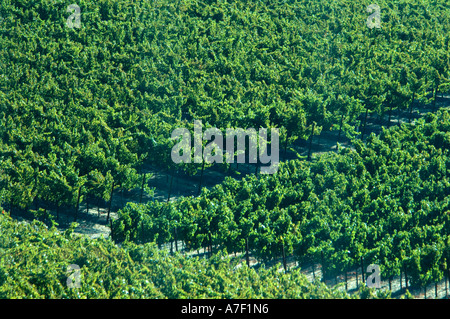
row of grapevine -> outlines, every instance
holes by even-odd
[[[325,298],[386,297],[363,289],[359,295],[350,296],[344,292],[329,288],[320,282],[310,283],[305,276],[298,271],[287,274],[283,274],[273,269],[262,269],[256,270],[246,267],[237,267],[236,263],[225,256],[217,256],[209,260],[185,257],[180,255],[172,256],[156,248],[153,244],[141,245],[127,244],[120,248],[108,239],[101,238],[96,240],[74,235],[72,227],[60,234],[54,227],[50,229],[40,222],[22,223],[16,221],[4,214],[0,214],[0,228],[2,235],[0,239],[0,299],[28,298],[39,299],[108,299],[112,298],[129,299],[144,298],[148,299],[201,298],[257,299],[264,298],[285,298],[308,299]],[[80,268],[80,277],[70,279],[74,281],[78,280],[79,287],[73,289],[67,285],[68,276],[67,267],[74,264]]]

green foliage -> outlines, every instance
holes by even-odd
[[[79,208],[80,202],[91,197],[111,202],[115,189],[129,189],[139,186],[146,164],[168,170],[181,169],[196,175],[200,166],[174,165],[170,157],[172,130],[184,126],[192,130],[192,119],[201,119],[207,127],[279,128],[284,149],[297,140],[311,138],[323,131],[338,130],[349,137],[364,136],[367,114],[390,115],[395,109],[409,109],[411,114],[416,101],[426,103],[449,89],[449,8],[446,0],[418,2],[414,0],[380,1],[382,28],[368,29],[366,7],[371,2],[347,0],[229,2],[225,0],[201,2],[190,0],[175,3],[169,0],[131,2],[124,0],[80,1],[82,28],[67,28],[67,3],[51,1],[5,1],[0,6],[0,156],[0,204],[10,211],[17,207],[30,211],[33,205],[47,204],[34,210],[35,216],[50,225],[55,220],[46,206]],[[248,242],[250,251],[261,259],[271,260],[282,254],[295,254],[300,261],[309,260],[322,263],[325,276],[331,276],[358,264],[360,259],[381,264],[385,276],[393,276],[406,269],[414,284],[421,285],[441,279],[449,252],[449,112],[440,112],[415,123],[383,131],[380,137],[369,136],[366,143],[354,141],[355,150],[341,149],[338,155],[329,154],[317,157],[315,162],[291,161],[283,164],[275,176],[251,176],[239,181],[229,179],[210,191],[204,190],[198,198],[184,198],[174,203],[130,204],[121,211],[112,228],[116,242],[155,243],[160,244],[182,239],[191,249],[209,246],[232,253],[244,251]],[[18,290],[4,290],[3,295],[65,296],[61,283],[61,268],[59,264],[48,274],[38,267],[20,278],[16,276]],[[99,283],[99,296],[123,296],[129,294],[110,288],[120,286],[121,276]],[[184,296],[183,289],[172,286],[164,292],[150,282],[143,288],[148,296]],[[8,288],[13,283],[2,269],[0,276]],[[202,288],[193,287],[197,294],[211,296]],[[94,288],[97,279],[89,277]],[[47,291],[46,281],[52,282]]]
[[[449,129],[450,117],[446,110],[418,121],[415,125],[404,125],[386,130],[378,137],[372,134],[365,144],[356,142],[356,150],[344,149],[338,154],[331,153],[322,155],[313,163],[296,160],[282,163],[277,174],[260,176],[250,175],[239,181],[229,179],[196,197],[183,198],[171,203],[152,202],[146,205],[130,204],[119,213],[119,218],[114,222],[113,232],[119,241],[125,240],[137,242],[155,241],[159,244],[175,240],[173,235],[176,227],[179,240],[185,241],[191,249],[214,246],[216,251],[225,250],[229,253],[244,251],[247,239],[250,252],[262,261],[282,257],[283,248],[285,255],[294,254],[300,262],[320,262],[325,277],[333,277],[355,266],[359,267],[362,258],[366,266],[372,263],[380,265],[382,278],[388,278],[406,271],[412,284],[418,287],[442,280],[449,256],[449,207],[450,182],[449,149],[442,144],[429,143],[430,136],[440,136]]]
[[[366,111],[383,114],[412,106],[414,101],[426,101],[431,93],[444,92],[449,88],[448,7],[444,0],[418,4],[413,0],[381,1],[382,29],[371,29],[366,26],[367,15],[363,3],[356,5],[352,0],[338,1],[266,1],[229,3],[225,0],[202,3],[191,0],[175,3],[169,0],[141,1],[131,4],[127,0],[80,1],[81,28],[67,28],[67,3],[43,1],[3,1],[0,10],[3,19],[0,24],[0,80],[0,190],[7,190],[1,202],[28,210],[33,202],[44,201],[58,207],[77,204],[90,197],[110,201],[111,188],[129,189],[137,186],[138,174],[146,163],[165,169],[175,169],[169,154],[174,142],[170,140],[172,129],[182,126],[192,128],[192,119],[201,119],[206,125],[225,129],[229,127],[278,127],[282,133],[281,142],[285,149],[298,139],[307,139],[325,130],[339,130],[352,137],[365,131],[358,116]],[[448,135],[432,136],[434,145],[448,145]],[[180,165],[188,174],[197,174],[200,165]]]
[[[244,298],[350,298],[346,293],[331,289],[320,283],[309,283],[304,275],[297,270],[286,274],[280,273],[273,269],[262,269],[258,270],[238,265],[225,256],[218,255],[208,260],[188,257],[177,254],[173,256],[156,248],[154,244],[137,245],[128,243],[119,248],[109,239],[100,238],[95,240],[68,234],[62,235],[54,228],[48,229],[42,222],[20,223],[0,214],[0,228],[2,235],[0,239],[0,298],[66,299],[71,298],[81,299],[112,298]],[[67,278],[66,267],[73,263],[80,267],[80,288],[69,288],[66,283]]]

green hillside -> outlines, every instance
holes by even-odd
[[[89,298],[141,297],[154,298],[224,297],[229,298],[338,298],[346,294],[307,281],[298,268],[286,269],[286,259],[293,256],[301,265],[320,264],[325,277],[333,277],[372,263],[380,264],[383,281],[404,275],[412,286],[423,287],[446,279],[449,273],[449,113],[436,104],[450,90],[450,3],[446,0],[379,0],[380,26],[368,18],[379,12],[367,10],[372,1],[336,0],[262,0],[258,1],[136,0],[5,0],[0,3],[0,207],[5,215],[19,215],[57,225],[61,213],[81,219],[81,204],[105,202],[113,238],[96,241],[55,234],[39,224],[23,225],[4,216],[0,221],[0,297]],[[170,134],[181,126],[193,131],[194,120],[201,120],[206,128],[277,128],[280,132],[280,153],[294,155],[301,143],[307,145],[309,157],[281,163],[278,173],[271,175],[257,174],[262,162],[258,162],[254,173],[241,180],[232,179],[231,163],[173,163],[170,154],[175,143]],[[113,196],[120,190],[138,190],[141,200],[148,186],[148,166],[167,171],[202,180],[204,170],[213,169],[226,176],[225,182],[194,197],[182,197],[172,202],[128,203],[113,222],[110,217]],[[219,255],[241,251],[264,262],[280,259],[287,273],[278,273],[273,269],[255,271],[245,266],[234,271],[231,261],[220,261]],[[347,138],[351,147],[323,155],[312,156],[312,138],[326,131]],[[190,249],[208,248],[215,253],[208,261],[168,255],[157,246],[182,241]],[[81,265],[86,276],[82,290],[73,291],[65,286],[64,268],[71,263]],[[391,127],[377,136],[367,133],[370,114]],[[416,121],[417,112],[427,107],[433,111]],[[165,267],[152,266],[152,256]],[[177,269],[179,263],[187,265],[187,271]],[[197,273],[202,268],[208,275]]]
[[[236,267],[237,263],[217,256],[212,259],[187,258],[180,255],[171,256],[166,252],[158,250],[153,244],[138,245],[129,244],[119,248],[107,239],[92,240],[71,234],[71,229],[61,234],[37,221],[30,224],[21,224],[4,215],[0,215],[0,298],[31,298],[35,299],[46,298],[56,299],[76,298],[87,299],[126,298],[171,298],[241,298],[297,298],[301,299],[334,298],[350,298],[343,292],[327,288],[323,283],[310,283],[298,270],[287,274],[277,272],[275,268],[255,270],[247,267]],[[80,288],[69,288],[66,283],[68,276],[66,269],[70,264],[77,264],[80,268]]]

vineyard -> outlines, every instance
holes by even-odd
[[[325,277],[336,276],[361,263],[380,265],[382,275],[389,280],[402,273],[413,286],[423,286],[440,281],[450,272],[447,265],[450,255],[450,185],[449,180],[450,114],[446,111],[431,115],[412,126],[405,125],[385,130],[380,136],[370,135],[364,146],[361,141],[354,142],[356,150],[342,149],[339,154],[331,153],[319,157],[316,162],[292,161],[282,164],[277,174],[271,175],[249,176],[239,181],[229,178],[211,190],[204,189],[200,196],[185,198],[172,202],[152,202],[141,204],[129,203],[119,214],[119,218],[113,222],[112,234],[115,241],[155,242],[161,245],[170,241],[183,240],[191,250],[209,246],[209,251],[222,250],[232,253],[244,251],[264,260],[282,256],[285,265],[286,255],[294,254],[299,261],[320,263]]]
[[[17,223],[7,216],[0,215],[0,227],[2,234],[0,245],[0,259],[2,267],[0,271],[0,298],[111,298],[284,298],[350,298],[344,293],[330,289],[321,283],[312,284],[298,271],[282,274],[273,269],[261,269],[257,271],[247,267],[236,267],[236,263],[217,255],[210,260],[178,256],[169,256],[167,252],[159,250],[154,244],[136,245],[129,243],[120,248],[108,239],[93,240],[72,234],[73,227],[61,233],[37,221],[30,224]],[[66,267],[73,262],[81,267],[81,287],[77,289],[68,288],[66,284],[67,275]],[[365,294],[370,296],[370,292],[364,291]]]
[[[381,278],[390,284],[398,276],[407,288],[424,288],[448,280],[450,273],[450,111],[436,102],[450,91],[450,4],[445,0],[415,0],[377,1],[381,25],[373,28],[368,7],[374,8],[372,1],[336,0],[253,1],[199,0],[80,0],[74,4],[63,0],[4,0],[0,5],[0,256],[0,298],[391,298],[390,292],[362,287],[353,293],[307,280],[300,270],[308,266],[321,272],[323,279],[345,276],[353,269],[363,269],[372,264],[379,265]],[[194,120],[225,133],[228,128],[279,129],[281,163],[276,174],[263,174],[264,161],[245,166],[251,170],[239,175],[244,165],[226,162],[174,163],[170,154],[177,141],[170,137],[176,128],[186,128],[194,134]],[[80,221],[94,207],[100,216],[100,205],[111,234],[106,238],[91,239],[74,234],[74,228],[62,220]],[[327,133],[347,142],[327,152],[314,153],[313,143]],[[82,288],[72,290],[65,285],[67,265],[78,264],[83,271]],[[155,198],[150,167],[166,175],[167,198]],[[191,195],[174,194],[178,177],[196,186]],[[369,119],[378,117],[385,126],[378,135],[370,132]],[[135,199],[123,204],[123,192],[135,192]],[[122,194],[121,206],[112,206],[118,194]],[[250,268],[250,256],[263,266]],[[192,255],[201,249],[207,256],[203,259]],[[204,180],[214,174],[219,182]],[[282,269],[268,265],[281,261]],[[432,110],[422,116],[421,107]],[[200,148],[209,148],[206,139]],[[398,113],[407,115],[401,122]]]

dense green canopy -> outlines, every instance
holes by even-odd
[[[195,0],[78,0],[80,26],[73,24],[75,11],[67,9],[74,1],[44,0],[3,0],[0,6],[0,206],[9,211],[20,208],[43,220],[53,219],[49,210],[72,209],[76,220],[81,202],[94,199],[111,202],[115,189],[145,188],[147,164],[168,171],[183,170],[191,175],[204,170],[205,164],[173,164],[170,155],[175,142],[170,136],[175,128],[185,127],[193,131],[193,120],[202,120],[205,127],[230,128],[279,128],[284,149],[298,140],[311,138],[323,131],[337,130],[352,138],[365,135],[368,113],[391,117],[395,110],[408,110],[412,114],[415,105],[436,101],[438,94],[448,92],[450,87],[449,43],[450,7],[448,0],[379,0],[381,27],[370,27],[368,7],[372,1],[338,0],[263,0],[259,1]],[[422,285],[441,280],[449,258],[448,183],[449,112],[439,112],[413,124],[385,130],[380,137],[371,136],[354,143],[355,150],[347,149],[320,157],[315,162],[292,161],[282,164],[278,173],[271,176],[250,176],[241,181],[228,178],[223,184],[209,191],[205,189],[198,198],[182,198],[173,203],[129,204],[113,224],[115,241],[156,242],[160,244],[180,239],[193,248],[208,246],[233,252],[248,249],[261,260],[295,254],[301,262],[308,259],[322,264],[325,275],[339,274],[362,261],[380,264],[382,275],[390,278],[402,271],[408,274],[414,284]],[[215,164],[225,169],[229,163]]]

